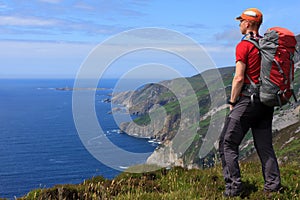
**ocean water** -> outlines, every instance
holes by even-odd
[[[72,112],[72,91],[64,91],[58,90],[55,88],[73,87],[73,80],[30,80],[2,79],[0,82],[0,197],[5,198],[11,198],[23,196],[33,189],[38,188],[47,188],[59,184],[64,184],[68,183],[73,184],[80,183],[91,177],[101,175],[107,178],[113,178],[121,172],[106,166],[93,157],[85,148],[80,139],[74,124]],[[110,113],[111,107],[110,103],[103,102],[103,99],[108,98],[112,91],[111,89],[97,91],[95,97],[95,109],[102,112],[97,112],[98,120],[108,138],[116,145],[128,151],[135,152],[152,152],[156,146],[144,139],[139,139],[123,134],[118,134],[118,127]],[[115,82],[114,80],[103,80],[101,87],[112,88]]]

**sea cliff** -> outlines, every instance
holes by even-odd
[[[228,107],[225,102],[230,93],[232,79],[234,71],[234,67],[227,67],[207,71],[192,77],[165,81],[157,83],[148,84],[136,91],[126,91],[113,96],[112,101],[115,104],[121,104],[127,108],[130,114],[138,116],[135,120],[121,124],[120,129],[129,135],[136,137],[150,138],[160,142],[161,144],[147,160],[148,163],[164,166],[177,165],[185,167],[202,167],[208,165],[212,165],[215,154],[218,147],[216,139],[222,128],[219,123],[223,121],[228,111]],[[275,112],[273,130],[275,132],[296,122],[299,111],[293,109],[287,106],[280,111]],[[180,140],[185,146],[190,145],[182,150],[178,150],[178,144],[175,146],[173,140],[178,132],[186,131],[194,132],[197,134],[191,134],[187,137]],[[190,99],[191,95],[185,92],[181,83],[187,80],[191,84],[197,99],[197,106]],[[247,136],[241,148],[242,157],[254,149],[251,136]],[[298,96],[300,96],[299,85],[300,87],[300,76],[299,63],[298,61],[295,76],[295,90]],[[211,147],[203,158],[199,153],[202,145],[210,139],[215,141],[208,142]],[[221,77],[216,76],[210,79],[214,91],[209,90],[203,77],[213,77],[217,70]],[[211,127],[215,127],[215,134],[212,139],[206,137],[207,132]],[[183,98],[185,102],[191,101],[183,106],[181,104]],[[192,111],[197,107],[199,108],[198,113]],[[220,78],[223,84],[216,84],[220,82]],[[171,92],[170,88],[173,88]]]

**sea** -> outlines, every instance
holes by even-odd
[[[121,172],[102,163],[91,154],[90,154],[81,141],[74,122],[72,111],[72,90],[65,90],[61,88],[73,88],[74,80],[68,79],[0,79],[0,198],[6,198],[11,199],[24,196],[32,189],[41,188],[47,188],[61,184],[77,184],[82,182],[95,176],[102,176],[109,179],[116,177]],[[111,113],[111,102],[106,100],[109,99],[116,81],[112,79],[106,79],[101,82],[101,90],[95,90],[95,108],[99,122],[105,134],[113,144],[127,151],[136,152],[153,152],[156,146],[147,139],[137,138],[120,133],[119,129]]]

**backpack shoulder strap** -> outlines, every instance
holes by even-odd
[[[253,34],[253,32],[251,32],[249,33],[244,35],[244,38],[243,36],[242,41],[246,41],[250,42],[255,45],[256,48],[260,50],[259,43],[255,38]],[[246,74],[246,77],[250,82],[253,88],[257,89],[257,86],[251,78]]]
[[[245,35],[244,36],[242,39],[242,41],[246,41],[250,42],[255,45],[255,47],[259,49],[260,51],[259,43],[255,38],[252,32],[249,33]]]
[[[245,74],[246,78],[250,81],[250,84],[253,90],[249,90],[250,92],[251,102],[254,103],[254,96],[258,95],[259,85],[256,85],[252,79],[247,75],[249,74]],[[257,39],[256,40],[252,32],[249,32],[251,33],[245,35],[242,39],[242,41],[247,41],[251,43],[260,51],[259,43]]]

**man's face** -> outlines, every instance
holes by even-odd
[[[246,32],[248,26],[248,22],[245,20],[240,20],[240,25],[239,23],[240,31],[243,35],[247,33]]]

